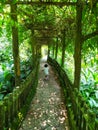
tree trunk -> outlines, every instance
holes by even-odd
[[[55,43],[53,43],[53,57],[54,59],[55,51]]]
[[[17,5],[15,4],[11,4],[11,16],[13,25],[12,26],[12,42],[13,54],[14,64],[15,78],[15,86],[19,85],[20,81],[20,62],[19,51],[19,47],[18,34],[17,19]]]
[[[57,56],[58,50],[58,36],[57,38],[56,47],[55,56],[55,60],[57,60]]]
[[[74,79],[74,87],[79,89],[80,84],[80,80],[81,66],[81,56],[82,42],[82,5],[81,0],[79,0],[77,5],[76,8],[76,36],[75,41],[74,56],[74,62],[75,66]]]
[[[32,34],[31,32],[31,39],[30,43],[31,43],[32,55],[32,69],[34,66],[35,58],[35,54],[34,50],[35,52],[34,45],[34,30],[31,30]]]
[[[48,44],[48,58],[50,55],[50,44]]]
[[[64,67],[65,54],[65,47],[66,49],[65,40],[65,30],[63,30],[63,34],[62,45],[62,57],[61,62],[61,66]]]

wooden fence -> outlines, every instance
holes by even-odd
[[[58,73],[59,78],[61,85],[63,88],[65,97],[66,105],[68,111],[68,115],[69,121],[70,130],[98,130],[98,116],[97,118],[98,114],[97,116],[86,103],[84,98],[83,98],[81,94],[77,89],[73,89],[73,86],[64,70],[61,67],[56,61],[56,60],[53,59],[49,57],[48,59],[48,63],[49,62],[52,67],[53,65],[54,71],[55,69],[57,74]]]
[[[12,93],[8,94],[9,95],[5,97],[3,101],[0,101],[0,130],[17,130],[20,124],[24,118],[31,101],[36,91],[36,88],[38,80],[38,72],[39,64],[37,64],[36,67],[30,74],[23,83],[16,87]]]

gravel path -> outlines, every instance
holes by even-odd
[[[68,127],[67,111],[65,106],[64,103],[64,96],[61,91],[61,89],[59,85],[59,83],[57,83],[57,78],[53,72],[51,68],[49,69],[50,73],[49,80],[47,81],[44,80],[43,68],[43,64],[45,63],[41,63],[40,67],[39,80],[36,94],[34,98],[31,103],[31,105],[26,117],[21,126],[19,130],[69,130]]]

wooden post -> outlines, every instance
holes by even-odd
[[[8,116],[8,128],[11,128],[12,122],[12,117],[13,113],[12,115],[13,111],[12,109],[13,105],[12,107],[13,102],[12,104],[13,97],[12,99],[12,94],[11,92],[8,96],[8,107],[7,105],[8,109],[8,114],[7,112]]]
[[[16,114],[16,91],[15,90],[17,89],[14,89],[13,94],[13,109],[12,107],[13,111],[13,115],[15,118]]]
[[[31,43],[32,55],[32,69],[34,66],[35,58],[34,45],[34,30],[31,30],[31,39],[30,43]]]
[[[4,130],[5,124],[4,126],[5,122],[5,114],[4,107],[5,109],[3,101],[0,101],[0,130]]]
[[[19,45],[18,34],[17,19],[17,5],[12,3],[10,6],[11,7],[11,11],[12,25],[12,42],[13,54],[14,64],[15,78],[15,86],[19,85],[20,83],[20,64],[19,49]]]
[[[55,60],[57,60],[57,56],[58,50],[58,38],[57,36],[56,47],[55,56]]]
[[[65,39],[65,29],[61,32],[63,32],[62,45],[62,57],[61,62],[61,66],[64,67],[64,63],[65,55],[65,50],[66,46]]]
[[[53,48],[53,52],[52,55],[54,59],[55,49],[55,44],[54,42],[52,46]]]
[[[80,80],[81,66],[81,56],[82,42],[82,4],[81,0],[78,0],[76,8],[76,36],[75,41],[74,56],[74,65],[75,69],[74,76],[74,87],[78,89],[79,91],[80,84]]]
[[[50,46],[52,45],[48,44],[48,58],[50,55]]]
[[[8,97],[6,96],[5,95],[4,100],[5,112],[5,128],[8,128],[9,124],[8,119],[9,118],[8,111]]]

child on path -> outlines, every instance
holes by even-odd
[[[49,76],[49,67],[47,63],[45,64],[44,65],[44,70],[45,76],[45,80],[48,80]]]

